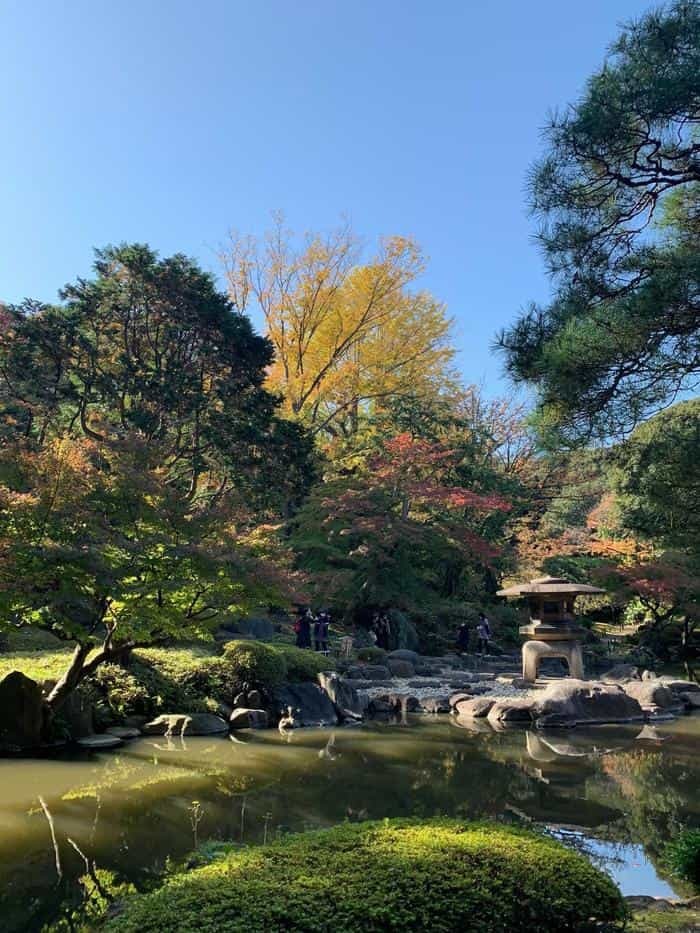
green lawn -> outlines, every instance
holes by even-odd
[[[0,678],[15,670],[22,671],[25,675],[35,680],[40,681],[51,679],[56,680],[63,674],[70,660],[72,649],[69,645],[63,648],[41,651],[34,650],[14,651],[10,653],[0,653]]]

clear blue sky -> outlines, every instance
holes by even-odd
[[[575,98],[622,22],[645,11],[650,4],[631,0],[469,2],[465,0],[167,0],[0,0],[0,299],[12,302],[27,296],[53,301],[61,284],[89,272],[93,247],[121,241],[146,241],[163,254],[182,250],[218,274],[216,249],[232,226],[243,232],[263,232],[273,210],[283,210],[290,226],[307,230],[332,227],[344,212],[369,243],[382,233],[412,234],[431,258],[424,285],[447,303],[455,320],[460,366],[467,381],[484,382],[490,392],[501,391],[500,362],[489,354],[493,334],[530,299],[544,299],[548,289],[524,204],[524,174],[541,146],[540,130],[549,109]]]

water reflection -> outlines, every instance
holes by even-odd
[[[700,824],[700,715],[657,725],[541,733],[509,729],[498,734],[476,722],[465,728],[445,717],[429,721],[409,718],[410,725],[380,725],[342,730],[297,731],[284,736],[272,731],[228,738],[171,737],[138,740],[115,753],[102,753],[79,760],[0,761],[0,913],[5,931],[38,929],[54,914],[63,895],[75,891],[75,877],[85,869],[82,855],[139,883],[162,868],[167,857],[180,858],[192,848],[193,837],[231,839],[244,843],[266,842],[284,833],[351,820],[407,815],[505,818],[548,823],[560,832],[578,833],[589,845],[618,847],[626,875],[612,872],[637,893],[668,893],[652,867],[668,837],[686,820]],[[647,870],[630,874],[631,867],[648,859]],[[200,803],[193,828],[193,801]]]

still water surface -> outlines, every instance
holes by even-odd
[[[59,914],[61,903],[74,896],[83,864],[69,839],[99,867],[114,870],[140,885],[162,870],[168,858],[179,859],[194,847],[193,802],[198,800],[202,818],[195,830],[199,841],[213,837],[251,843],[268,842],[280,834],[355,820],[409,815],[505,818],[543,823],[594,858],[601,859],[625,892],[670,895],[674,890],[658,864],[663,844],[684,822],[700,825],[700,714],[657,725],[541,733],[519,730],[495,733],[485,724],[462,729],[448,717],[410,719],[405,725],[369,725],[350,729],[298,731],[285,738],[271,731],[230,738],[141,739],[115,751],[62,760],[0,760],[0,932],[36,931]]]

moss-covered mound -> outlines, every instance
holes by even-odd
[[[609,922],[624,916],[623,900],[612,882],[580,855],[547,838],[496,824],[469,824],[443,819],[427,821],[400,820],[340,826],[326,831],[291,836],[274,844],[229,852],[223,859],[193,871],[174,876],[155,892],[127,900],[121,913],[107,922],[106,929],[115,933],[150,933],[154,931],[216,931],[222,933],[271,933],[277,931],[328,931],[346,933],[361,931],[430,931],[434,933],[497,933],[582,931],[592,928],[592,918]]]

